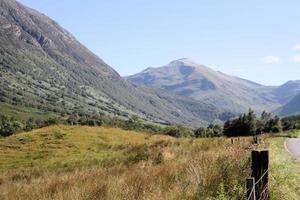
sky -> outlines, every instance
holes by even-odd
[[[289,80],[300,80],[300,27],[299,23],[300,17],[300,0],[292,0],[279,1],[271,0],[155,0],[39,0],[19,0],[20,2],[45,14],[53,19],[69,31],[81,42],[123,76],[131,75],[139,72],[148,67],[159,67],[167,64],[171,61],[182,58],[190,58],[198,63],[206,65],[218,71],[248,79],[266,85],[280,85]]]

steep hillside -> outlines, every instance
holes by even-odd
[[[280,107],[279,113],[280,115],[285,116],[299,114],[300,112],[300,93],[295,97],[288,103],[281,108]]]
[[[300,80],[296,81],[289,81],[286,83],[280,86],[275,88],[270,94],[274,96],[272,98],[276,99],[279,102],[283,104],[285,104],[291,101],[296,95],[300,93]]]
[[[33,108],[47,112],[53,112],[70,114],[74,112],[81,113],[115,114],[125,116],[137,113],[143,117],[157,122],[174,123],[197,126],[209,123],[224,116],[223,110],[217,108],[208,103],[203,103],[184,98],[180,98],[162,91],[134,85],[126,81],[102,60],[96,56],[80,43],[67,31],[61,27],[54,21],[34,10],[26,7],[13,0],[0,0],[0,92],[0,101],[9,104]]]
[[[196,63],[188,59],[179,59],[172,62],[165,66],[157,68],[149,68],[133,76],[127,77],[127,79],[135,83],[160,88],[170,92],[176,93],[178,95],[191,97],[199,101],[212,102],[215,106],[231,110],[237,112],[244,112],[250,107],[260,111],[265,109],[270,110],[278,107],[279,105],[276,101],[261,94],[263,92],[271,92],[270,88],[250,81],[228,75],[211,69],[205,66]]]

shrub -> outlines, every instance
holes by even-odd
[[[175,137],[190,137],[194,136],[194,132],[190,129],[182,126],[169,126],[165,128],[164,133],[164,134],[169,135]]]
[[[196,137],[206,137],[207,136],[206,129],[206,128],[201,127],[197,129],[194,131],[195,138]]]
[[[9,136],[21,130],[23,130],[24,126],[25,125],[18,121],[17,121],[13,118],[9,118],[5,116],[0,116],[0,135],[5,137],[8,136]]]

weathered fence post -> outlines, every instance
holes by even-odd
[[[253,177],[249,178],[248,177],[246,185],[247,187],[247,199],[250,200],[256,200],[255,187],[255,178]]]
[[[253,136],[253,142],[254,144],[258,144],[258,137],[257,136]]]
[[[259,199],[265,200],[269,198],[268,191],[268,177],[269,157],[269,151],[252,151],[252,178],[253,176],[256,182],[255,184],[255,188],[256,198]]]

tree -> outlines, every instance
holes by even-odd
[[[207,136],[206,132],[206,128],[201,127],[197,129],[194,131],[194,133],[195,137],[199,138],[200,137],[206,137]]]
[[[281,119],[283,130],[289,130],[296,129],[300,129],[300,115],[295,115],[293,116],[286,117],[282,119]]]
[[[26,122],[25,125],[26,123],[25,127],[25,131],[30,131],[38,127],[37,126],[37,125],[33,118],[29,118]]]
[[[168,135],[175,137],[190,137],[194,136],[194,132],[190,129],[182,126],[169,126],[165,128],[164,132],[167,136]]]
[[[277,116],[276,116],[268,122],[268,125],[270,132],[277,133],[282,132],[282,126],[280,118]]]
[[[226,121],[224,125],[223,134],[227,136],[244,136],[255,135],[257,132],[257,119],[255,114],[253,110],[249,109],[249,110],[248,114],[246,114],[240,115],[240,117],[236,119]]]
[[[8,136],[9,136],[19,131],[23,130],[24,126],[21,122],[18,121],[11,117],[11,118],[4,116],[0,116],[0,135],[5,137]]]
[[[247,118],[247,121],[246,122],[248,131],[247,131],[249,135],[255,135],[257,131],[257,121],[255,112],[251,109],[249,109],[249,111],[246,118]]]
[[[131,118],[126,121],[126,123],[125,128],[131,130],[141,130],[143,128],[143,124],[139,117],[136,115],[132,115]]]
[[[272,118],[272,114],[265,111],[263,111],[261,115],[261,116],[258,127],[259,128],[261,132],[269,132],[268,126],[267,126],[269,122]]]
[[[69,116],[66,122],[71,125],[77,125],[78,123],[78,115],[74,114],[73,114]]]
[[[213,126],[213,130],[214,136],[222,136],[223,134],[223,127],[220,125],[217,124]]]

